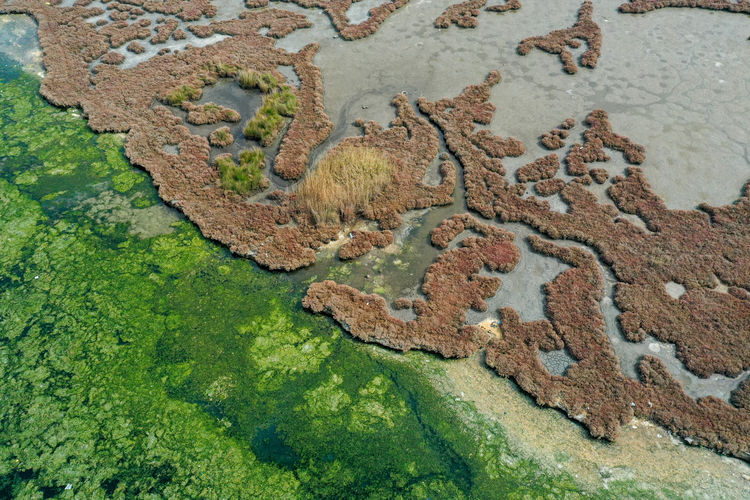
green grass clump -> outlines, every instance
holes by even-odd
[[[198,99],[201,95],[201,90],[189,85],[183,85],[166,95],[164,99],[168,104],[175,106],[179,106],[186,100],[193,100]]]
[[[246,137],[260,142],[265,146],[271,143],[283,125],[283,116],[278,112],[274,106],[265,102],[256,115],[246,125],[243,132]]]
[[[297,99],[295,95],[288,86],[284,85],[280,91],[271,94],[264,98],[264,103],[274,107],[275,110],[281,115],[290,117],[293,116],[297,109],[298,105]]]
[[[241,70],[238,75],[239,85],[242,87],[247,89],[252,88],[257,88],[266,93],[279,87],[279,81],[270,73],[266,72],[259,72],[252,70]]]
[[[283,86],[280,91],[269,94],[263,98],[263,104],[256,114],[246,125],[244,129],[244,135],[248,138],[259,141],[262,145],[267,146],[272,142],[283,125],[283,116],[292,117],[297,110],[298,104],[297,99],[295,95],[288,86]]]
[[[264,187],[265,181],[260,169],[264,166],[265,156],[262,150],[256,148],[252,150],[246,150],[240,153],[240,164],[238,165],[234,160],[231,155],[221,156],[215,159],[215,164],[219,171],[222,185],[226,189],[232,190],[240,194],[245,194]]]
[[[240,164],[248,166],[251,168],[255,168],[259,169],[263,168],[265,160],[265,154],[260,148],[254,148],[249,150],[243,150],[239,155]]]

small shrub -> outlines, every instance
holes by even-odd
[[[318,163],[317,168],[307,175],[296,190],[301,202],[305,205],[318,223],[339,223],[342,219],[346,221],[365,208],[390,181],[396,167],[377,149],[368,147],[344,146],[330,151]]]
[[[268,182],[263,176],[261,172],[261,165],[263,165],[265,160],[264,153],[258,149],[248,151],[243,151],[240,156],[240,163],[238,166],[230,155],[224,155],[216,158],[215,164],[219,171],[222,185],[225,189],[232,190],[240,194],[245,194],[267,186]]]
[[[257,88],[266,93],[276,88],[278,88],[279,84],[278,80],[270,73],[266,72],[261,73],[253,70],[241,70],[238,75],[239,86],[247,89],[252,88]]]
[[[167,94],[164,99],[168,104],[175,106],[179,106],[186,100],[197,100],[201,95],[201,90],[189,85],[184,85]]]
[[[271,143],[283,125],[283,118],[275,108],[265,102],[256,115],[246,125],[243,132],[246,137],[252,139],[259,141],[265,146]]]
[[[234,138],[230,131],[229,127],[222,127],[211,132],[209,136],[209,141],[210,145],[217,147],[226,147],[234,142]]]

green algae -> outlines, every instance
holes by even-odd
[[[283,276],[267,273],[202,238],[189,222],[174,222],[172,232],[142,239],[133,235],[127,222],[96,218],[80,202],[126,188],[145,208],[159,202],[147,176],[126,164],[119,135],[94,135],[80,118],[47,105],[38,95],[38,82],[0,59],[0,126],[6,139],[0,145],[0,380],[0,496],[31,498],[49,496],[92,498],[115,497],[287,498],[567,498],[645,495],[631,483],[612,484],[608,491],[583,493],[568,474],[553,474],[512,451],[501,428],[477,414],[473,408],[436,392],[423,375],[431,357],[419,354],[399,355],[353,341],[325,318],[310,316],[299,306],[304,287]]]

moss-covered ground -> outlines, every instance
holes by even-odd
[[[500,428],[435,390],[419,370],[421,355],[398,356],[352,341],[327,319],[306,314],[299,305],[304,288],[282,275],[267,273],[201,237],[192,224],[179,220],[156,235],[145,238],[128,222],[111,222],[93,214],[88,201],[109,192],[136,212],[161,203],[146,174],[132,168],[123,156],[121,136],[93,134],[75,112],[50,107],[38,94],[39,82],[6,59],[0,59],[0,360],[0,497],[125,498],[566,498],[642,495],[633,485],[610,483],[608,491],[583,493],[566,473],[549,473],[535,463],[512,453]]]

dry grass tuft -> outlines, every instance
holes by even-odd
[[[395,170],[395,165],[391,162],[377,149],[368,147],[344,146],[330,151],[319,161],[316,169],[306,176],[297,189],[297,193],[302,203],[312,214],[318,224],[346,222],[352,220],[355,214],[365,208],[389,182]]]

